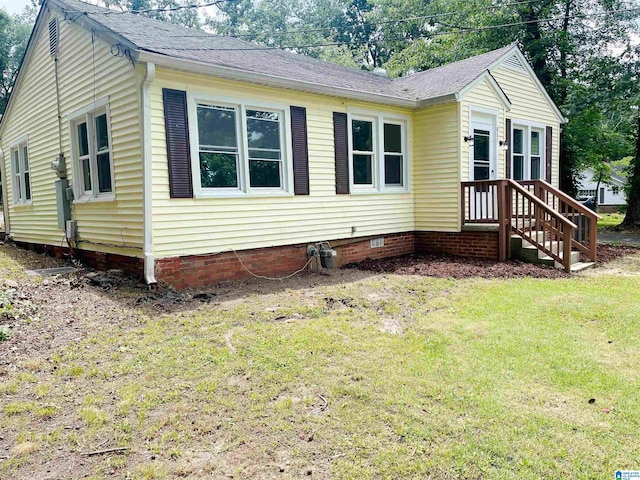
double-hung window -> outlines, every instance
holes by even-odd
[[[113,161],[110,130],[110,121],[106,98],[77,113],[70,116],[73,153],[74,186],[76,191],[76,197],[80,199],[87,198],[101,198],[110,199],[114,196],[113,179]]]
[[[544,178],[544,164],[543,160],[544,142],[543,128],[530,125],[513,124],[512,131],[511,159],[512,163],[512,178],[515,180],[532,180]]]
[[[351,160],[351,172],[352,192],[377,192],[406,191],[408,181],[407,170],[406,121],[392,118],[388,118],[383,115],[351,115],[350,130]]]
[[[203,195],[256,194],[289,193],[289,166],[287,143],[287,109],[283,109],[213,101],[193,100],[190,105],[192,117],[196,119],[195,125],[192,129],[192,152],[197,152],[197,157],[194,162],[194,179],[200,188],[199,193]]]
[[[13,198],[14,204],[27,204],[31,203],[31,178],[29,157],[27,141],[26,138],[15,144],[10,150],[12,175],[13,183]]]

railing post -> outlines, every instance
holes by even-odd
[[[466,221],[465,201],[466,189],[464,183],[461,183],[461,226],[465,225]]]
[[[504,193],[505,187],[505,180],[499,180],[496,185],[497,191],[497,201],[499,226],[498,251],[498,260],[502,262],[507,259],[506,238],[506,227],[505,204],[505,197]]]
[[[590,258],[592,262],[596,262],[597,258],[597,219],[591,216],[586,218],[586,223],[587,221],[589,226]]]
[[[569,273],[571,272],[571,267],[572,263],[571,258],[572,249],[573,229],[565,224],[563,231],[563,265],[566,272]]]

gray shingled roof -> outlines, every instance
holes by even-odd
[[[248,73],[265,74],[295,81],[300,81],[331,88],[351,90],[413,101],[432,99],[459,92],[484,72],[492,64],[513,47],[508,47],[430,70],[394,80],[390,78],[365,71],[337,65],[287,51],[263,47],[234,37],[216,35],[132,14],[104,14],[110,10],[75,0],[50,0],[68,14],[69,19],[81,14],[131,43],[138,49],[184,60],[237,69]]]
[[[426,100],[458,93],[480,76],[494,63],[514,48],[514,44],[487,53],[407,76],[396,79],[393,83],[418,100]]]

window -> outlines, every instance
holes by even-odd
[[[406,192],[407,180],[406,141],[405,122],[386,118],[382,115],[369,116],[352,115],[350,124],[351,166],[351,180],[353,187],[353,191],[365,191],[374,192],[400,190]]]
[[[13,183],[13,198],[14,204],[27,204],[31,203],[30,166],[27,142],[28,140],[24,139],[12,147],[10,151],[11,159],[11,164]]]
[[[618,186],[612,186],[611,188],[612,192],[614,195],[618,195],[620,192],[620,187]]]
[[[605,202],[605,189],[606,188],[602,187],[600,189],[600,198],[599,203],[604,204]]]
[[[71,122],[71,132],[73,156],[74,185],[77,198],[103,198],[112,199],[114,194],[113,183],[113,161],[111,147],[109,116],[107,106],[107,98],[95,103],[95,109],[93,104],[82,111],[70,116]]]
[[[582,190],[578,190],[578,197],[595,197],[596,193],[596,190],[594,189],[580,189]]]
[[[520,124],[512,126],[512,143],[511,147],[512,175],[512,179],[517,181],[522,180],[544,179],[544,164],[542,154],[544,150],[544,140],[543,129],[538,127]]]
[[[222,102],[192,101],[189,107],[195,110],[196,126],[192,130],[195,134],[192,145],[197,147],[197,168],[201,193],[226,194],[288,192],[289,164],[287,157],[288,153],[285,147],[287,116],[286,109],[275,109],[250,106],[239,104],[233,105]]]
[[[353,152],[352,156],[353,164],[353,181],[354,185],[363,185],[374,186],[374,181],[373,169],[375,158],[373,137],[374,125],[374,121],[357,120],[353,119],[352,124]]]

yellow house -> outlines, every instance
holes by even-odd
[[[427,250],[474,256],[505,258],[504,239],[492,225],[506,200],[494,191],[503,179],[544,184],[550,192],[557,188],[560,124],[565,120],[515,45],[399,79],[339,66],[295,54],[90,5],[76,0],[46,0],[42,7],[0,129],[7,234],[16,243],[54,253],[68,251],[97,266],[116,266],[141,275],[151,284],[161,280],[180,288],[251,275],[283,275],[304,268],[317,253],[344,262]]]

